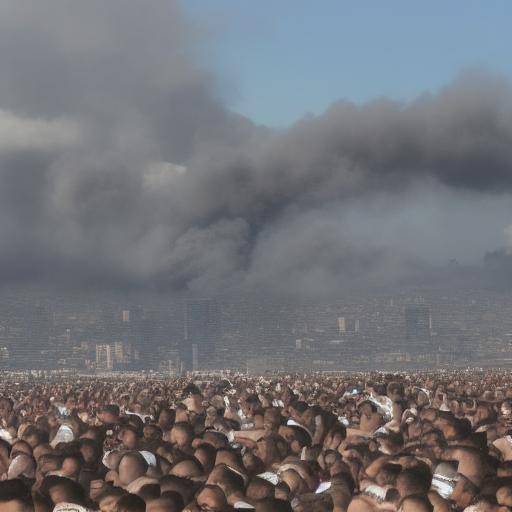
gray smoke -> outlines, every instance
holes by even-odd
[[[487,252],[503,244],[505,227],[511,223],[510,194],[512,187],[512,86],[504,79],[485,72],[465,72],[438,93],[424,95],[406,104],[381,98],[360,106],[344,100],[333,104],[323,115],[306,117],[285,130],[270,130],[225,109],[217,79],[200,64],[206,30],[182,16],[178,3],[169,0],[137,1],[0,0],[0,216],[0,279],[4,282],[47,282],[61,285],[124,288],[155,288],[205,294],[253,291],[292,294],[336,294],[346,287],[381,286],[428,278],[455,257],[466,266],[475,266]]]

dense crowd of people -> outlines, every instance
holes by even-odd
[[[241,509],[263,512],[355,512],[388,511],[411,512],[484,511],[512,511],[512,376],[506,372],[463,371],[409,374],[281,375],[277,376],[194,379],[145,380],[80,378],[14,382],[4,377],[0,383],[0,512],[225,512]]]

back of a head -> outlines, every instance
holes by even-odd
[[[143,499],[146,503],[152,500],[158,499],[161,494],[161,490],[159,484],[146,484],[141,487],[137,493],[137,495]]]
[[[21,479],[13,479],[0,482],[0,510],[7,510],[15,512],[31,512],[33,509],[31,494],[29,489]]]
[[[71,503],[81,505],[85,504],[85,490],[80,484],[68,478],[54,475],[44,477],[40,489],[43,495],[49,496],[54,504],[63,503]]]
[[[202,466],[198,460],[194,458],[189,458],[191,459],[186,459],[179,462],[172,467],[170,474],[176,476],[186,478],[192,478],[201,476],[203,474],[203,470]]]
[[[138,496],[134,494],[127,494],[121,497],[117,503],[117,512],[146,512],[146,504],[144,500]]]
[[[258,477],[254,477],[249,483],[246,492],[247,498],[255,500],[260,500],[265,498],[269,498],[273,497],[275,493],[275,489],[273,484],[262,478]]]
[[[403,497],[415,494],[423,494],[429,491],[430,485],[430,476],[425,473],[424,471],[417,467],[413,468],[409,468],[402,471],[397,478],[396,486],[401,496]]]
[[[190,480],[185,478],[179,477],[172,475],[166,475],[160,479],[160,486],[162,494],[169,492],[176,492],[180,494],[186,503],[190,502],[197,488],[195,484]]]
[[[228,496],[236,492],[243,492],[245,484],[243,478],[226,464],[220,464],[213,469],[208,480],[209,482],[220,486],[226,494]]]
[[[120,412],[119,406],[115,404],[108,404],[104,406],[100,409],[100,413],[106,413],[116,417],[119,416]]]
[[[255,508],[255,512],[292,512],[292,508],[290,502],[274,498],[266,498],[256,503]]]
[[[434,509],[428,498],[425,496],[411,496],[404,499],[399,509],[405,512],[433,512]]]
[[[6,500],[0,497],[0,509],[3,512],[34,512],[34,507],[32,501],[20,499]]]
[[[123,496],[127,494],[127,491],[119,487],[113,487],[107,486],[94,500],[99,503],[104,500],[109,500],[107,499],[115,498],[119,499]]]
[[[179,493],[173,491],[169,491],[162,494],[158,499],[147,502],[146,508],[146,512],[181,512],[185,505],[185,503],[182,497]]]
[[[148,469],[148,465],[143,456],[137,452],[129,452],[121,458],[118,469],[120,480],[124,485],[130,484],[133,481],[140,477],[145,475]]]

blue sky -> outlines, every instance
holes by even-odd
[[[383,95],[405,101],[427,90],[437,90],[466,68],[481,67],[512,77],[512,0],[475,1],[471,0],[388,1],[346,0],[183,0],[184,7],[190,18],[208,26],[207,44],[203,48],[203,58],[219,77],[219,87],[229,107],[260,123],[282,127],[310,112],[321,113],[332,102],[342,97],[361,102]]]

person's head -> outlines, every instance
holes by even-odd
[[[500,413],[502,417],[507,418],[511,417],[512,415],[512,400],[508,399],[502,402],[500,409]]]
[[[375,404],[374,404],[368,400],[362,402],[362,403],[358,405],[358,409],[361,416],[365,416],[369,418],[370,417],[377,412],[377,408],[376,408]]]
[[[393,401],[399,401],[403,400],[404,396],[404,387],[403,383],[394,381],[390,382],[387,386],[387,396]]]
[[[102,450],[100,445],[96,441],[86,438],[82,438],[80,441],[80,452],[82,456],[83,460],[85,464],[90,465],[97,463],[101,460]]]
[[[53,449],[49,444],[45,443],[44,443],[37,446],[33,449],[33,457],[36,462],[37,462],[42,455],[45,455],[53,453]]]
[[[195,458],[201,463],[205,472],[208,473],[213,469],[215,462],[216,454],[216,450],[211,444],[203,443],[195,448],[194,454]]]
[[[3,512],[33,512],[32,500],[30,490],[22,480],[18,479],[13,479],[0,482],[0,510]]]
[[[268,431],[277,432],[282,422],[282,418],[281,411],[277,408],[270,407],[272,408],[267,408],[264,412],[263,420],[264,424],[264,428]]]
[[[336,425],[335,427],[331,428],[324,439],[323,443],[324,449],[337,450],[342,442],[346,439],[346,430],[345,426],[341,425]]]
[[[203,442],[210,444],[216,449],[227,447],[229,443],[228,442],[227,438],[223,433],[210,430],[207,430],[202,437]]]
[[[117,506],[118,502],[122,496],[126,495],[127,493],[124,489],[117,487],[108,487],[96,497],[96,501],[99,506],[100,512],[117,512]]]
[[[260,500],[266,498],[270,498],[275,497],[275,486],[268,481],[262,478],[258,477],[254,477],[249,483],[246,490],[246,494],[247,498],[254,500]]]
[[[394,486],[397,478],[401,471],[401,467],[399,464],[387,463],[382,467],[376,477],[376,483],[381,486],[385,486],[389,485]]]
[[[120,460],[118,468],[119,480],[122,486],[126,486],[138,478],[145,475],[148,468],[148,464],[142,455],[137,452],[131,452],[124,455]]]
[[[225,464],[218,464],[210,474],[207,481],[208,484],[215,485],[221,488],[227,498],[233,494],[243,494],[244,490],[244,478],[237,473]]]
[[[294,496],[306,493],[309,491],[307,484],[298,471],[294,469],[290,468],[279,473],[281,480],[287,484],[290,490],[290,495]]]
[[[7,499],[0,497],[0,509],[3,512],[33,512],[34,510],[31,500],[27,500],[16,498],[11,499]]]
[[[145,443],[158,442],[162,440],[162,429],[158,425],[152,424],[147,424],[149,425],[144,425],[143,430],[143,439]]]
[[[22,451],[18,451],[13,447],[10,456],[10,461],[7,473],[7,478],[10,479],[21,477],[31,479],[35,478],[36,464],[32,456]]]
[[[13,401],[9,398],[4,396],[0,396],[0,418],[6,418],[12,413],[13,407],[14,406]]]
[[[255,512],[291,512],[293,510],[289,501],[282,500],[275,498],[266,498],[256,503],[255,508]]]
[[[259,409],[261,405],[260,401],[257,395],[248,395],[245,399],[240,401],[240,407],[242,411],[247,417],[252,418]]]
[[[414,496],[409,496],[402,500],[399,511],[403,512],[433,512],[434,509],[427,496],[421,495],[416,495]]]
[[[15,458],[17,456],[21,454],[32,456],[32,447],[24,440],[19,440],[15,442],[14,442],[11,448],[10,456],[11,460]]]
[[[92,426],[88,426],[80,436],[80,439],[89,439],[98,443],[98,444],[102,444],[104,440],[105,434],[104,429],[100,427]]]
[[[194,482],[188,479],[171,475],[164,475],[160,480],[160,485],[162,496],[169,492],[177,492],[183,499],[184,503],[189,503],[192,499],[196,489]]]
[[[97,417],[103,425],[110,425],[119,423],[119,417],[120,411],[118,406],[114,404],[109,404],[102,407],[98,413]]]
[[[146,484],[141,487],[136,494],[140,497],[147,503],[152,500],[158,499],[161,494],[161,490],[159,484]]]
[[[242,457],[244,467],[249,475],[254,476],[259,474],[265,471],[265,465],[262,460],[258,457],[251,451],[246,451]]]
[[[203,475],[203,469],[200,463],[197,459],[193,458],[189,458],[181,461],[174,465],[171,469],[170,474],[176,476],[184,478],[195,478],[199,477]]]
[[[117,507],[116,512],[146,512],[146,504],[144,500],[138,496],[134,494],[126,494],[119,499],[117,503]]]
[[[289,487],[286,483],[281,481],[275,487],[274,497],[277,499],[286,501],[290,500],[290,497],[291,491]]]
[[[137,430],[134,426],[130,425],[126,425],[121,428],[119,433],[118,438],[121,442],[124,449],[129,450],[133,450],[137,449],[139,442],[139,438]]]
[[[62,464],[60,471],[61,475],[65,477],[69,478],[73,480],[77,480],[80,472],[83,466],[83,459],[80,453],[72,453],[63,457]]]
[[[451,500],[454,501],[457,506],[462,509],[470,504],[474,498],[478,493],[479,489],[468,478],[461,474],[458,474],[455,486],[451,495]]]
[[[399,452],[403,447],[403,438],[402,434],[392,432],[388,432],[388,433],[377,436],[377,442],[379,446],[379,450],[384,454],[388,455],[392,455]]]
[[[289,405],[289,411],[291,418],[292,418],[297,421],[301,421],[301,420],[306,412],[307,410],[308,412],[309,407],[307,403],[303,401],[296,401]]]
[[[285,426],[281,426],[278,431],[279,435],[285,439],[289,446],[292,452],[296,454],[300,454],[304,446],[311,446],[311,437],[305,429],[295,425],[287,425]]]
[[[430,475],[425,471],[418,467],[414,467],[412,468],[405,469],[397,476],[396,483],[396,488],[402,498],[414,494],[423,494],[429,491],[430,485]]]
[[[198,494],[196,500],[199,509],[203,512],[226,512],[228,509],[228,503],[225,495],[220,487],[213,485],[205,485],[202,490]]]
[[[37,464],[36,477],[41,479],[50,473],[55,472],[61,469],[63,458],[62,456],[54,453],[50,453],[48,454],[44,454],[39,457]]]
[[[172,427],[170,437],[170,442],[180,448],[190,448],[191,444],[194,437],[194,432],[192,427],[189,423],[183,422],[178,422]]]
[[[181,495],[177,492],[171,491],[167,491],[161,495],[158,499],[147,502],[146,507],[146,512],[181,512],[183,509],[185,504],[183,499]]]
[[[163,430],[161,431],[166,431],[170,429],[174,423],[175,419],[175,411],[167,408],[165,408],[160,411],[158,418],[158,426]]]
[[[280,437],[269,436],[258,439],[254,452],[257,457],[262,460],[266,467],[270,467],[273,463],[277,463],[283,460],[287,453],[288,446]]]
[[[27,442],[31,447],[33,449],[38,446],[44,443],[49,443],[49,433],[33,425],[31,425],[24,431],[22,439]]]
[[[476,410],[472,420],[474,426],[478,426],[487,424],[495,422],[497,418],[497,414],[490,404],[483,403],[479,403]]]
[[[496,498],[498,503],[503,506],[512,507],[512,485],[507,485],[500,487],[496,492]]]
[[[76,482],[68,478],[59,476],[51,475],[53,476],[48,476],[42,481],[41,488],[44,494],[48,495],[54,505],[61,503],[71,503],[79,505],[84,505],[86,500],[84,488]]]

